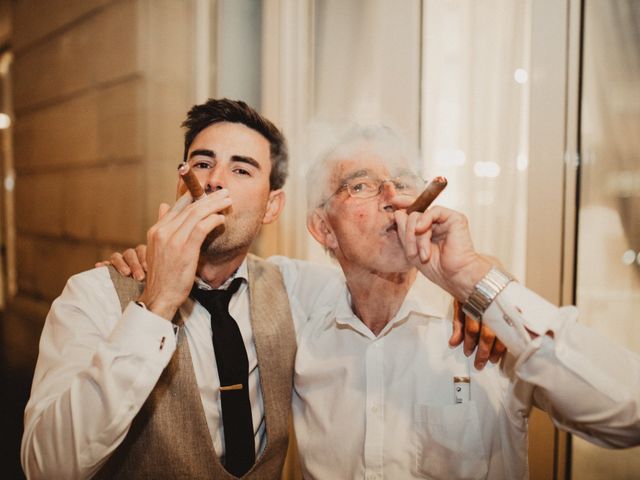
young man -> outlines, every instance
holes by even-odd
[[[297,316],[306,318],[293,280],[286,290],[278,268],[246,254],[262,225],[276,220],[284,203],[283,185],[287,170],[287,153],[284,137],[274,125],[244,103],[222,99],[193,107],[185,120],[185,157],[210,195],[194,203],[180,180],[178,186],[179,199],[173,207],[161,206],[160,219],[148,232],[148,271],[146,284],[137,283],[103,267],[72,276],[60,297],[54,301],[43,330],[30,399],[26,407],[21,457],[28,478],[235,478],[277,478],[281,472],[287,446],[293,363],[296,345],[290,305]],[[305,294],[310,303],[324,281],[316,274],[320,286]]]

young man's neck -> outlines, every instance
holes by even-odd
[[[245,251],[225,260],[213,261],[201,257],[199,263],[196,274],[200,279],[214,289],[218,288],[228,280],[240,266],[246,257],[248,252]]]
[[[399,310],[416,277],[417,270],[413,269],[407,272],[397,273],[384,273],[353,269],[348,269],[344,271],[352,302],[352,308],[357,317],[377,336],[391,320]]]

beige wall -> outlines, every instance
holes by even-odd
[[[11,37],[11,5],[10,0],[0,0],[0,48],[9,42]]]
[[[9,364],[14,368],[31,370],[37,351],[37,342],[48,306],[59,293],[70,275],[89,268],[116,249],[143,241],[146,228],[155,220],[158,202],[173,199],[175,184],[174,170],[181,157],[182,136],[179,125],[192,101],[191,0],[20,0],[14,3],[12,45],[14,53],[13,73],[15,121],[14,156],[16,176],[17,277],[18,294],[11,302],[3,324]]]

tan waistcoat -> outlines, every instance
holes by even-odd
[[[236,479],[221,464],[214,450],[197,385],[187,340],[181,328],[178,338],[177,350],[145,403],[133,421],[126,438],[94,478],[106,479]],[[250,255],[248,259],[248,269],[251,321],[258,360],[266,426],[266,447],[250,471],[241,478],[250,479],[279,479],[282,470],[288,443],[288,426],[291,402],[292,378],[296,344],[288,299],[279,270],[276,266]],[[123,277],[110,267],[111,276],[123,309],[142,292],[143,285],[128,277]]]

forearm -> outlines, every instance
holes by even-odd
[[[638,357],[613,345],[604,346],[601,338],[596,338],[595,332],[580,325],[574,325],[570,332],[574,340],[588,341],[584,348],[576,351],[565,342],[555,340],[548,336],[540,337],[530,356],[524,356],[516,369],[516,375],[523,380],[535,385],[534,398],[536,405],[548,412],[556,425],[601,446],[619,448],[640,444],[640,390],[638,386],[639,364]],[[589,340],[592,347],[600,347],[601,355],[585,354]]]
[[[89,478],[100,468],[125,437],[133,419],[146,400],[175,349],[175,340],[171,324],[151,317],[135,305],[131,305],[108,337],[96,340],[94,336],[81,332],[81,338],[73,338],[76,332],[68,331],[61,337],[61,328],[78,323],[81,319],[60,321],[53,309],[43,332],[41,347],[30,400],[25,411],[25,428],[22,442],[21,461],[28,478]],[[93,344],[91,353],[83,344]],[[166,337],[160,350],[161,337]]]
[[[610,342],[593,330],[576,323],[578,312],[574,307],[558,308],[516,283],[512,283],[500,294],[484,315],[483,320],[493,330],[517,358],[515,373],[518,379],[535,386],[533,399],[537,405],[546,410],[558,426],[603,446],[620,447],[640,444],[640,357]]]

